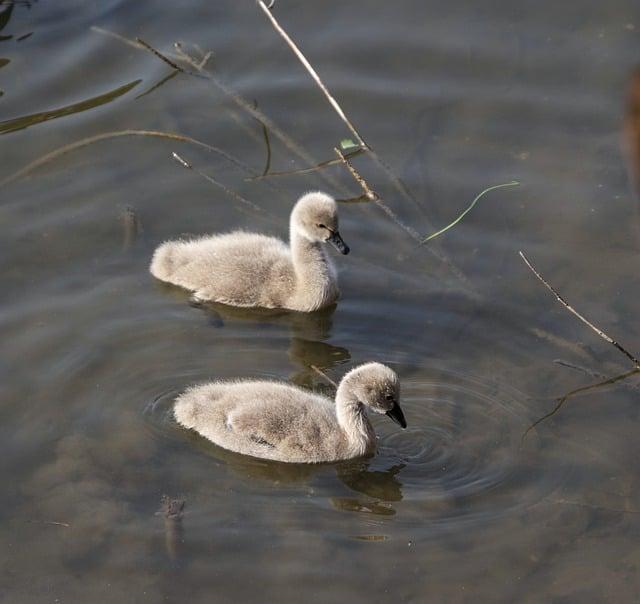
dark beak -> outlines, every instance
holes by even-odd
[[[386,412],[386,415],[390,417],[394,422],[398,424],[404,429],[407,427],[407,424],[402,410],[397,402],[396,402],[390,410]]]
[[[338,231],[333,231],[327,241],[329,242],[341,253],[345,255],[349,253],[350,249],[343,240],[340,235]]]

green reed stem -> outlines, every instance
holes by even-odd
[[[482,197],[487,193],[493,190],[505,187],[516,186],[520,184],[518,181],[511,181],[511,182],[495,185],[488,188],[479,193],[472,202],[455,220],[445,227],[423,239],[420,244],[423,244],[446,232],[460,222],[473,208]]]

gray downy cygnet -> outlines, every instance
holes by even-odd
[[[334,401],[326,397],[283,383],[268,381],[243,381],[211,382],[191,387],[176,399],[174,413],[176,420],[183,426],[193,430],[221,447],[245,455],[284,462],[303,463],[329,462],[374,455],[376,448],[376,436],[367,414],[368,410],[387,415],[405,429],[406,423],[399,401],[400,386],[397,374],[387,366],[376,362],[370,362],[354,368],[345,375],[339,384]]]
[[[290,220],[290,246],[277,238],[241,231],[192,239],[165,242],[156,249],[149,270],[157,278],[192,291],[195,301],[213,301],[239,307],[281,308],[306,312],[314,311],[331,305],[339,298],[339,292],[335,269],[323,246],[327,242],[332,244],[344,255],[350,251],[339,234],[337,204],[333,198],[321,192],[310,192],[301,197],[292,210]]]

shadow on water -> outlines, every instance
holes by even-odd
[[[345,486],[351,491],[365,496],[365,499],[335,495],[335,488],[328,487],[327,497],[336,510],[387,515],[396,514],[390,503],[402,501],[402,483],[399,475],[406,464],[393,464],[382,469],[376,469],[379,464],[372,459],[360,459],[334,463],[320,464],[290,464],[248,457],[221,448],[191,431],[187,437],[190,446],[204,454],[224,463],[231,471],[243,480],[253,483],[258,480],[275,487],[312,485],[326,476],[327,472],[334,475]]]

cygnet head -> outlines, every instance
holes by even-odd
[[[340,236],[338,222],[337,204],[331,196],[321,192],[310,192],[301,197],[294,207],[291,216],[291,229],[312,242],[330,242],[341,254],[348,254],[350,250]]]
[[[340,384],[340,388],[344,388],[361,403],[377,413],[384,413],[404,429],[407,425],[404,415],[399,403],[400,395],[400,382],[397,374],[387,366],[376,362],[371,362],[359,366],[347,373]]]

